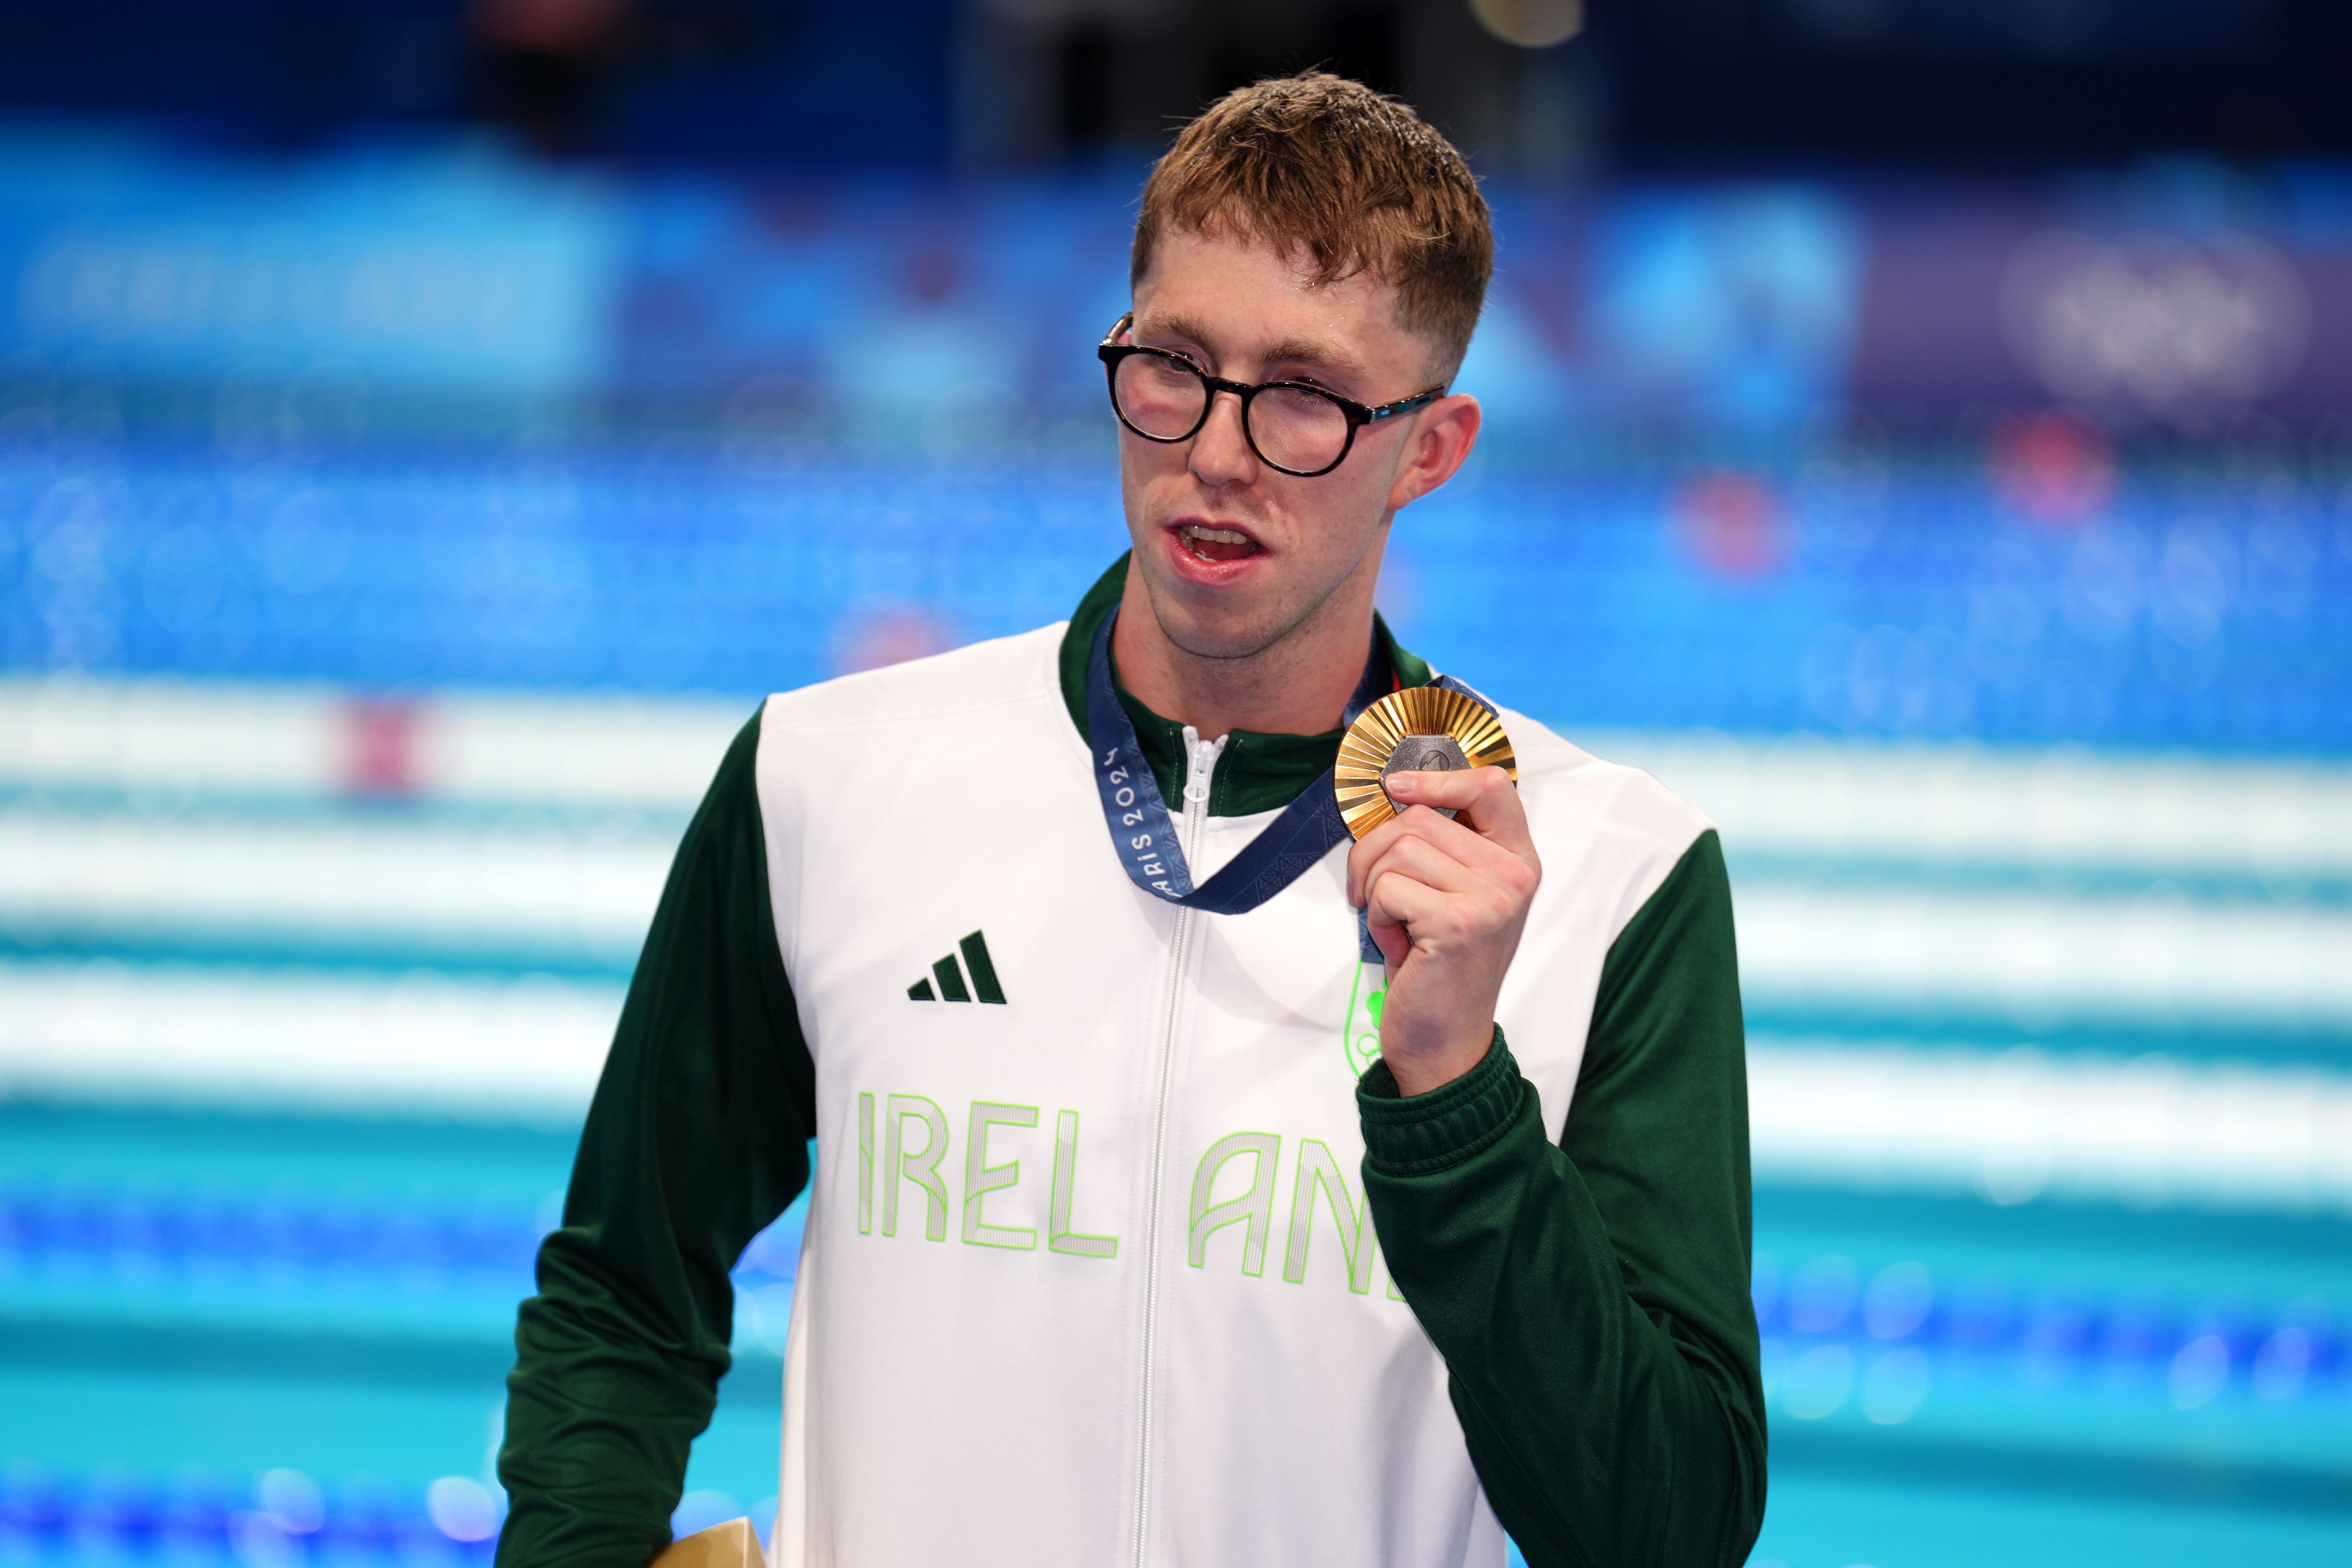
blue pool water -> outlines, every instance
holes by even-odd
[[[0,1401],[12,1414],[0,1442],[0,1522],[18,1560],[74,1563],[124,1553],[252,1557],[234,1538],[257,1475],[290,1468],[322,1483],[322,1523],[295,1543],[337,1560],[390,1551],[428,1524],[427,1489],[445,1477],[488,1479],[516,1300],[528,1289],[530,1247],[565,1177],[568,1137],[556,1131],[16,1105],[1,1111]],[[2341,1326],[2352,1297],[2352,1247],[2332,1217],[2244,1222],[2061,1205],[2022,1207],[1766,1186],[1758,1196],[1759,1298],[1776,1400],[1771,1513],[1757,1559],[1797,1564],[2273,1561],[2340,1561],[2352,1487],[2345,1464],[2352,1377]],[[748,1510],[773,1498],[781,1376],[774,1291],[790,1285],[798,1212],[753,1247],[740,1272],[739,1360],[688,1475],[689,1490]]]

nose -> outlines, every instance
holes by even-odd
[[[1205,423],[1192,440],[1187,464],[1197,479],[1207,484],[1245,483],[1256,477],[1258,461],[1249,445],[1244,426],[1242,401],[1234,393],[1214,391]]]

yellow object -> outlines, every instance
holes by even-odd
[[[1465,767],[1500,766],[1516,782],[1516,759],[1510,742],[1496,714],[1467,695],[1432,685],[1394,691],[1366,707],[1342,740],[1334,770],[1335,795],[1344,823],[1359,840],[1397,814],[1382,783],[1384,773],[1402,763],[1444,771]],[[1442,749],[1408,747],[1413,737],[1434,737],[1452,742]],[[1430,753],[1400,758],[1400,750]]]
[[[653,1568],[760,1568],[764,1561],[758,1538],[749,1519],[738,1517],[677,1541],[654,1560]]]

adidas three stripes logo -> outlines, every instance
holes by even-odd
[[[961,968],[954,952],[939,959],[931,966],[932,976],[920,979],[908,988],[908,999],[919,1002],[943,1000],[953,1003],[978,1002],[1003,1005],[1006,1001],[982,933],[977,931],[963,938],[959,944],[963,963]],[[969,971],[970,985],[964,976]]]

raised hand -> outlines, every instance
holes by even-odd
[[[1450,1081],[1475,1067],[1489,1047],[1500,984],[1519,941],[1529,902],[1540,880],[1541,869],[1518,795],[1503,769],[1488,767],[1462,772],[1397,773],[1385,784],[1400,814],[1354,844],[1348,861],[1349,902],[1368,908],[1370,932],[1384,956],[1388,983],[1380,1021],[1381,1052],[1403,1095],[1421,1094]],[[1457,811],[1451,820],[1439,808]]]

